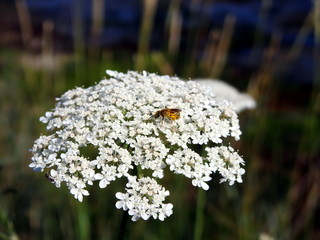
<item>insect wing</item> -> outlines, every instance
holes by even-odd
[[[168,117],[172,120],[176,120],[179,119],[180,115],[180,112],[178,111],[171,111],[168,113]]]
[[[179,109],[172,109],[171,114],[172,116],[170,117],[174,120],[176,120],[180,118],[180,114],[181,110]]]

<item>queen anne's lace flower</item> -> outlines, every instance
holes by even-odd
[[[169,195],[169,191],[157,183],[156,180],[149,177],[143,177],[137,180],[136,176],[132,176],[127,179],[129,180],[126,186],[127,193],[123,193],[117,192],[116,196],[119,200],[116,204],[117,208],[125,210],[129,210],[129,215],[131,215],[133,221],[137,221],[140,217],[146,220],[151,216],[155,219],[159,218],[160,220],[164,220],[164,218],[172,214],[172,209],[173,205],[169,203],[165,205],[163,202],[165,197]]]
[[[164,169],[167,165],[172,172],[183,175],[191,179],[193,185],[207,190],[213,173],[218,173],[222,176],[221,182],[227,181],[231,185],[235,182],[242,182],[242,176],[244,172],[242,158],[229,146],[222,145],[227,137],[232,137],[238,140],[241,134],[237,116],[231,104],[227,101],[217,100],[210,90],[192,81],[185,82],[176,78],[146,73],[129,72],[125,74],[112,71],[106,71],[111,78],[103,80],[96,85],[88,88],[77,88],[67,92],[57,99],[56,108],[46,114],[39,120],[47,124],[47,129],[52,135],[38,137],[31,150],[33,154],[32,162],[29,166],[37,171],[49,169],[50,179],[59,188],[64,181],[76,199],[82,201],[84,196],[90,195],[86,186],[98,182],[100,188],[104,188],[117,179],[125,176],[128,180],[126,193],[117,192],[116,196],[119,200],[116,204],[116,208],[121,208],[126,211],[132,216],[132,220],[153,218],[162,220],[172,214],[172,204],[163,202],[170,193],[155,181],[164,176]],[[166,119],[152,117],[155,112],[167,108],[181,109],[181,117],[175,121]],[[95,157],[92,159],[82,153],[85,148],[96,149]]]
[[[233,105],[236,112],[241,112],[242,110],[249,109],[254,109],[256,106],[256,102],[249,94],[245,93],[240,93],[237,89],[230,85],[222,81],[214,79],[193,79],[201,85],[210,88],[213,93],[215,94],[218,99],[222,99],[230,101]]]

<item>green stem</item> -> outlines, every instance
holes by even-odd
[[[91,228],[89,212],[88,206],[85,202],[83,203],[78,202],[76,203],[77,209],[77,213],[76,220],[77,218],[78,235],[79,233],[78,239],[82,240],[89,239],[91,234]]]
[[[202,238],[204,222],[204,211],[206,195],[205,194],[205,190],[204,190],[200,188],[198,190],[197,196],[197,200],[196,217],[194,235],[194,240],[201,240]]]
[[[136,174],[138,178],[142,178],[143,176],[142,169],[140,165],[139,165],[135,168],[137,168],[137,174]]]
[[[126,233],[128,220],[129,216],[128,211],[124,211],[122,217],[120,225],[118,231],[117,240],[121,240],[125,239],[125,237]],[[141,167],[139,165],[134,167],[133,174],[140,178],[143,176]]]
[[[124,240],[125,238],[127,226],[129,215],[128,216],[128,211],[124,211],[122,216],[120,225],[118,230],[118,234],[116,239],[119,240]]]
[[[118,229],[118,233],[116,239],[117,240],[121,240],[125,239],[127,230],[129,216],[128,211],[124,211],[122,216],[120,225]],[[134,166],[133,173],[133,175],[135,175],[139,178],[141,178],[143,176],[141,167],[138,165],[139,166]]]

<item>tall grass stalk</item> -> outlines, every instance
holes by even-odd
[[[314,5],[314,9],[313,13],[314,19],[314,24],[315,38],[317,43],[319,44],[320,40],[320,1],[315,0],[314,2],[313,0]]]
[[[225,66],[228,54],[229,47],[232,39],[232,35],[234,31],[235,20],[236,21],[235,17],[231,15],[227,15],[225,19],[224,25],[220,39],[216,54],[215,55],[215,59],[213,63],[214,63],[211,69],[210,76],[210,77],[214,78],[218,78],[221,74]]]
[[[262,29],[266,29],[266,24],[268,19],[267,19],[271,9],[272,5],[272,0],[262,0],[261,3],[261,7],[259,11],[257,24],[256,25],[254,32],[253,40],[253,44],[250,58],[252,62],[253,61],[256,61],[258,52],[259,52],[259,48],[263,48],[263,43],[265,39],[266,35]]]
[[[314,84],[318,86],[319,88],[320,84],[320,1],[315,0],[314,3],[314,14],[313,12],[314,18],[314,27],[315,37],[314,56],[315,66],[314,80]]]
[[[170,75],[174,75],[173,69],[170,63],[165,57],[162,52],[152,52],[151,55],[151,57],[153,61],[157,66],[159,69],[161,74]]]
[[[312,30],[313,25],[312,18],[312,13],[309,13],[309,14],[306,18],[296,37],[294,42],[288,53],[285,61],[287,64],[293,62],[291,61],[297,59],[302,52],[303,48],[304,48],[304,44],[308,36],[308,35]]]
[[[104,9],[105,11],[105,1],[103,0],[95,0],[93,1],[92,2],[92,15],[91,34],[90,39],[89,54],[89,58],[91,63],[92,61],[95,65],[96,64],[100,62],[101,41],[101,35],[103,31],[105,16]]]
[[[136,70],[140,70],[140,71],[145,69],[145,57],[149,50],[150,40],[152,32],[153,27],[154,17],[157,6],[157,0],[144,0],[143,3],[143,15],[138,42],[138,50],[136,58],[135,67]]]
[[[177,53],[178,53],[181,37],[182,25],[182,17],[180,13],[180,10],[181,0],[172,0],[169,7],[168,16],[166,20],[169,30],[168,51],[171,57],[175,58]]]
[[[262,170],[265,171],[264,159],[261,153],[264,151],[264,142],[268,134],[268,124],[270,120],[270,113],[266,110],[271,99],[277,91],[273,76],[274,76],[277,64],[274,60],[278,51],[279,51],[280,37],[275,33],[272,38],[269,45],[265,50],[263,55],[262,64],[258,72],[251,81],[249,91],[256,100],[258,106],[252,115],[251,130],[252,132],[249,140],[247,140],[246,145],[247,149],[245,151],[249,159],[246,164],[246,179],[244,180],[243,191],[240,206],[238,206],[240,210],[237,217],[236,227],[238,231],[238,237],[241,236],[241,239],[257,238],[261,230],[257,230],[255,226],[257,225],[255,211],[265,211],[259,208],[257,202],[259,201],[260,191],[266,187],[268,179],[263,176],[263,181],[259,175]],[[273,166],[272,158],[269,166]],[[266,172],[267,175],[268,170]]]
[[[83,21],[84,18],[83,13],[84,0],[79,0],[74,4],[73,15],[73,39],[74,55],[75,67],[74,65],[75,77],[76,85],[81,86],[85,83],[86,76],[85,51],[85,38],[84,31],[85,25]]]
[[[33,37],[33,32],[32,27],[30,14],[26,3],[25,0],[17,0],[15,1],[16,5],[16,10],[17,10],[20,27],[21,30],[22,40],[24,44],[27,48],[27,50],[30,46],[31,41]]]
[[[294,219],[292,222],[293,228],[291,234],[291,238],[296,238],[307,237],[312,239],[316,236],[306,234],[306,229],[312,229],[317,217],[314,214],[319,208],[318,204],[320,200],[318,192],[319,187],[320,175],[314,166],[317,166],[318,152],[320,141],[318,137],[318,133],[320,128],[319,122],[320,104],[320,21],[320,1],[314,1],[313,18],[313,22],[315,38],[314,53],[314,77],[312,85],[312,91],[309,100],[309,104],[305,112],[305,116],[303,120],[302,132],[299,146],[297,150],[297,159],[292,174],[292,188],[289,200],[293,212],[295,212],[295,207],[299,204],[300,211],[301,213],[298,219]],[[308,174],[303,173],[302,167],[308,169]],[[307,20],[311,20],[311,12]]]
[[[43,30],[41,42],[41,61],[44,65],[41,70],[41,80],[43,88],[44,89],[46,89],[46,91],[40,91],[42,94],[41,99],[45,100],[44,99],[48,96],[44,96],[47,94],[53,89],[54,89],[54,85],[55,75],[57,71],[54,55],[54,44],[53,39],[54,23],[48,20],[43,22],[42,30],[43,28]],[[48,95],[51,97],[52,93]]]

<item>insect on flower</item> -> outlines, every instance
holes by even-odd
[[[167,119],[171,121],[172,121],[176,120],[180,118],[180,114],[181,110],[180,109],[176,109],[167,108],[160,110],[154,113],[153,118],[157,118],[162,117],[162,120]]]
[[[49,181],[53,183],[54,182],[54,178],[47,173],[45,174],[45,178]]]

